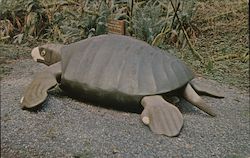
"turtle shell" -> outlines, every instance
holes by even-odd
[[[183,86],[193,78],[193,75],[189,68],[181,61],[168,52],[152,46],[142,41],[127,36],[115,35],[101,35],[74,43],[68,45],[62,48],[62,68],[61,87],[68,91],[77,93],[77,94],[95,98],[100,98],[120,101],[125,102],[134,100],[138,102],[143,96],[167,93],[177,89]]]

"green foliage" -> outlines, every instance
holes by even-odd
[[[171,5],[170,0],[113,0],[109,1],[103,0],[97,0],[93,1],[89,0],[29,0],[19,0],[15,1],[5,0],[0,0],[0,25],[1,23],[0,41],[7,42],[22,43],[36,39],[44,39],[66,43],[74,42],[89,37],[107,33],[107,24],[108,18],[121,19],[126,20],[126,29],[127,33],[151,44],[159,46],[163,44],[176,44],[177,46],[185,44],[185,39],[181,30],[181,26]],[[172,0],[176,6],[178,6],[178,14],[188,32],[192,31],[191,18],[194,12],[193,1],[184,1]]]
[[[178,47],[184,47],[186,43],[186,39],[183,32],[181,26],[183,26],[187,33],[189,37],[196,38],[197,28],[192,25],[192,17],[195,12],[195,4],[193,0],[192,1],[182,0],[184,1],[174,0],[135,0],[132,6],[130,0],[127,5],[121,4],[112,4],[112,16],[117,19],[125,19],[127,22],[127,31],[129,34],[147,42],[153,45],[159,46],[168,44],[169,45],[173,44]],[[172,8],[171,1],[176,8],[177,8],[177,12]],[[178,21],[177,14],[180,20]],[[180,21],[183,23],[181,25]]]
[[[14,1],[2,0],[0,4],[0,10],[1,10],[0,14],[2,26],[2,31],[0,35],[1,40],[6,38],[4,37],[12,36],[15,43],[16,42],[21,43],[23,38],[29,36],[38,36],[42,33],[41,28],[41,27],[45,26],[46,17],[44,15],[43,9],[38,0],[34,0],[24,1],[20,0]]]
[[[134,17],[132,18],[133,28],[133,33],[134,33],[136,37],[149,43],[152,43],[156,35],[159,34],[163,27],[165,26],[166,20],[164,17],[162,17],[163,14],[161,10],[161,6],[155,2],[149,1],[142,7],[141,7],[138,5],[135,6]]]
[[[4,0],[0,2],[1,9],[0,16],[1,31],[0,37],[1,41],[7,42],[22,43],[24,38],[25,40],[42,39],[48,39],[53,41],[57,41],[65,43],[71,43],[90,36],[102,34],[106,33],[106,28],[107,18],[109,14],[108,6],[105,2],[101,0],[97,1],[83,1],[62,0],[58,1],[54,0],[50,1],[44,0],[31,0],[27,1],[21,0],[10,2],[12,1]]]

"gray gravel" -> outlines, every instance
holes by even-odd
[[[30,60],[23,60],[11,65],[13,69],[10,75],[4,78],[1,82],[1,157],[106,157],[140,157],[144,158],[159,157],[174,157],[197,158],[216,157],[220,158],[227,157],[250,157],[250,141],[249,128],[250,122],[249,99],[249,93],[241,91],[236,88],[225,85],[220,86],[224,89],[226,96],[223,100],[209,97],[203,97],[217,112],[219,116],[215,118],[210,117],[189,105],[181,110],[184,115],[184,126],[179,136],[172,138],[153,134],[140,120],[140,114],[117,111],[83,103],[72,99],[64,95],[58,90],[50,92],[51,94],[41,110],[37,112],[32,112],[21,110],[19,106],[19,101],[23,90],[32,79],[33,74],[45,67]]]

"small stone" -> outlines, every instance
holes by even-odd
[[[118,150],[114,148],[113,150],[113,154],[119,153],[119,150]]]

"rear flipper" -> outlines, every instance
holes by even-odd
[[[21,99],[21,107],[24,109],[28,109],[37,107],[39,105],[45,101],[47,97],[47,91],[57,85],[57,81],[55,75],[47,71],[45,71],[37,74],[34,79],[29,85],[25,91],[23,96]]]
[[[220,98],[224,98],[224,93],[220,90],[211,82],[208,81],[210,80],[206,80],[200,77],[196,78],[194,78],[194,79],[190,81],[191,86],[198,92],[203,93],[216,97]]]
[[[210,108],[205,102],[195,91],[191,86],[190,84],[187,84],[185,88],[183,93],[183,97],[188,101],[194,105],[208,114],[212,116],[216,116],[215,112],[211,109]]]
[[[144,97],[141,101],[141,103],[144,108],[144,109],[141,115],[141,118],[144,124],[148,125],[153,132],[157,134],[161,134],[166,135],[171,137],[176,136],[179,134],[183,125],[183,117],[181,113],[178,109],[178,108],[171,104],[167,102],[160,96],[156,95],[157,96],[148,96]]]

